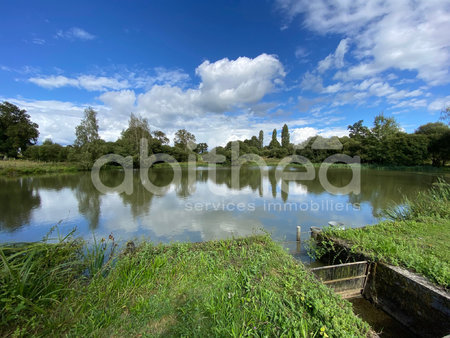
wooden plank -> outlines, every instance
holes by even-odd
[[[357,277],[362,275],[366,275],[367,271],[367,263],[358,262],[358,264],[350,264],[336,265],[324,267],[317,268],[311,270],[317,277],[323,281],[335,280],[339,280],[343,278],[352,277]]]
[[[332,268],[337,267],[342,267],[356,265],[361,264],[368,264],[368,261],[357,261],[359,262],[343,263],[344,264],[330,265],[321,267],[317,267],[310,270],[313,271],[320,271],[320,270]]]
[[[349,277],[343,278],[331,280],[323,281],[323,284],[330,284],[338,282],[352,280],[357,279],[366,278],[366,275],[359,275],[361,276]]]
[[[321,267],[310,269],[322,283],[332,288],[335,292],[340,294],[345,293],[347,297],[352,297],[361,292],[364,288],[368,276],[370,263],[367,261],[360,261]],[[349,293],[349,296],[346,294]]]
[[[352,290],[348,290],[348,291],[335,292],[343,298],[346,299],[351,298],[362,297],[362,289],[356,289]]]

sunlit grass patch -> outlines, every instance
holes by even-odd
[[[325,230],[324,234],[329,237],[345,239],[353,249],[360,251],[374,259],[405,267],[423,275],[432,281],[446,288],[450,288],[450,184],[440,179],[428,192],[420,193],[415,199],[406,200],[403,206],[389,209],[385,214],[392,220],[382,222],[376,225],[357,229],[348,229],[344,231],[332,229]]]
[[[69,335],[80,336],[92,335],[107,336],[242,336],[298,336],[302,337],[321,336],[365,336],[369,331],[368,325],[354,315],[349,304],[320,283],[300,264],[268,236],[255,236],[250,238],[199,243],[176,243],[169,245],[154,245],[150,243],[143,243],[116,256],[114,266],[105,273],[86,274],[71,286],[71,291],[65,294],[64,300],[48,307],[46,315],[36,313],[30,322],[20,322],[17,329],[24,333]],[[5,332],[12,332],[14,328],[8,328]]]

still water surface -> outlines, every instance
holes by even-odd
[[[350,227],[356,227],[377,222],[381,216],[381,210],[389,205],[400,204],[404,195],[413,198],[418,192],[426,189],[443,174],[361,169],[361,194],[334,195],[324,189],[317,178],[310,181],[290,181],[288,193],[281,191],[281,182],[275,178],[275,168],[268,168],[262,175],[257,168],[241,168],[238,187],[232,186],[230,168],[219,168],[214,176],[209,168],[198,168],[190,181],[185,169],[178,183],[170,183],[174,175],[171,169],[150,169],[149,179],[158,186],[166,186],[166,191],[158,195],[148,192],[141,183],[138,171],[133,174],[133,193],[129,195],[115,191],[104,193],[99,192],[92,184],[90,173],[30,177],[13,179],[0,178],[0,242],[34,241],[42,239],[53,225],[59,223],[59,232],[66,233],[76,226],[78,235],[91,239],[94,232],[97,238],[113,234],[116,239],[124,241],[129,239],[142,238],[156,242],[183,241],[201,241],[248,235],[263,229],[271,233],[277,241],[295,241],[296,225],[301,225],[304,232],[312,226],[322,227],[330,221],[341,222]],[[333,168],[328,170],[328,181],[337,186],[344,186],[352,177],[351,170]],[[119,185],[125,175],[119,171],[103,171],[101,175],[102,182],[111,187]],[[302,239],[309,237],[305,232]]]

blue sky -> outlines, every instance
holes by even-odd
[[[164,130],[171,138],[177,129],[185,128],[197,135],[197,140],[215,146],[236,139],[249,138],[261,129],[265,131],[267,144],[272,130],[287,123],[291,132],[291,140],[297,143],[315,134],[326,136],[347,134],[347,125],[363,119],[368,126],[379,113],[395,117],[404,129],[410,132],[423,123],[438,120],[440,111],[450,104],[450,1],[327,1],[323,0],[227,1],[6,1],[1,2],[0,40],[3,47],[0,57],[0,100],[7,100],[27,110],[40,127],[40,141],[49,138],[66,145],[74,141],[74,129],[82,117],[84,108],[92,105],[99,113],[101,136],[107,140],[115,140],[126,126],[130,112],[147,117],[152,129]]]

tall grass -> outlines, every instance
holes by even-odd
[[[405,198],[403,205],[388,208],[384,210],[384,214],[388,219],[400,221],[401,220],[418,220],[425,217],[434,217],[444,219],[450,218],[450,184],[443,179],[439,178],[437,182],[433,184],[429,190],[424,192],[419,192],[417,196],[413,200]]]
[[[113,236],[108,239],[88,245],[82,240],[73,236],[74,231],[63,237],[58,234],[56,239],[50,238],[50,234],[57,230],[57,225],[44,238],[42,242],[29,243],[7,244],[0,247],[0,336],[4,328],[14,324],[20,326],[25,330],[39,317],[45,317],[48,310],[59,304],[65,299],[72,297],[71,293],[77,292],[82,285],[86,285],[93,276],[107,270],[104,265],[113,259],[115,245]]]
[[[315,279],[307,270],[267,236],[258,236],[243,239],[198,243],[176,243],[166,246],[143,243],[137,247],[127,245],[127,250],[116,256],[115,265],[111,268],[111,247],[113,239],[96,242],[97,248],[91,248],[89,252],[82,250],[70,250],[68,255],[58,254],[56,262],[47,265],[46,260],[54,261],[55,248],[77,243],[69,240],[42,248],[46,255],[36,261],[37,255],[41,252],[42,243],[30,246],[34,254],[22,248],[21,260],[9,251],[1,268],[2,294],[10,302],[16,302],[1,310],[5,316],[0,327],[0,335],[77,336],[158,336],[162,337],[183,336],[252,336],[339,337],[344,336],[365,337],[369,330],[369,326],[353,314],[350,304],[342,299]],[[19,278],[26,279],[30,289],[33,282],[51,285],[40,292],[8,291]],[[21,301],[19,294],[31,301],[23,303],[26,309],[18,307]],[[71,265],[75,256],[81,260],[80,267]],[[54,276],[48,275],[46,269],[53,272]],[[71,272],[62,273],[63,267]]]
[[[21,322],[27,317],[45,314],[47,308],[53,304],[61,301],[79,275],[82,269],[80,258],[82,243],[79,239],[67,238],[57,244],[39,243],[3,246],[0,250],[0,321],[2,325],[7,325],[13,322]]]
[[[112,261],[113,261],[114,255],[117,245],[112,234],[106,239],[102,238],[99,243],[93,234],[93,244],[86,246],[84,254],[84,260],[86,264],[86,274],[91,278],[100,273],[107,273],[108,267],[109,269]]]

